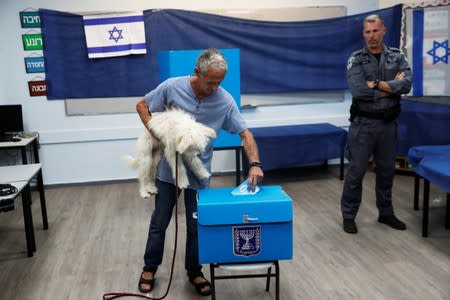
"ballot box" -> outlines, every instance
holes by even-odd
[[[258,193],[250,195],[232,195],[233,188],[213,188],[198,190],[198,206],[197,210],[198,226],[199,261],[203,264],[210,263],[240,263],[291,259],[293,251],[293,238],[292,223],[293,215],[292,200],[283,190],[280,186],[261,186]]]

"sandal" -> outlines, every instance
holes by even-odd
[[[189,281],[195,288],[198,294],[202,296],[207,296],[211,295],[211,291],[212,287],[209,281],[204,277],[202,273],[201,273],[193,276],[189,277]],[[203,280],[205,280],[197,283],[195,283],[195,279],[201,277]],[[206,287],[208,287],[210,288],[206,290],[202,290]]]
[[[141,293],[148,293],[152,291],[154,286],[155,279],[154,277],[155,273],[154,272],[148,272],[149,273],[150,273],[154,276],[153,277],[152,279],[147,279],[143,277],[144,273],[148,273],[145,271],[142,271],[141,275],[139,279],[138,288]],[[149,288],[144,288],[142,287],[143,283],[144,285],[148,285],[151,287]]]

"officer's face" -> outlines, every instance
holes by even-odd
[[[373,51],[382,50],[383,46],[383,39],[385,32],[386,34],[386,29],[383,24],[382,24],[380,19],[377,19],[373,22],[364,22],[363,36],[366,42],[366,44],[369,50]]]

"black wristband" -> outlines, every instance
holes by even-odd
[[[256,161],[249,163],[249,168],[254,167],[258,167],[262,169],[261,163]]]
[[[380,81],[381,80],[377,79],[374,81],[374,84],[373,89],[378,89]]]

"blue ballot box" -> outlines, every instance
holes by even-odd
[[[198,218],[198,230],[199,260],[201,264],[212,263],[236,263],[281,260],[292,258],[293,248],[293,238],[292,225],[293,211],[291,198],[284,192],[280,186],[262,186],[257,194],[251,195],[232,195],[233,188],[214,188],[199,190],[197,214]]]

